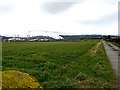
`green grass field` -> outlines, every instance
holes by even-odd
[[[2,45],[2,69],[3,71],[10,70],[16,70],[27,73],[36,78],[44,88],[102,88],[107,87],[109,88],[114,86],[116,82],[116,78],[112,70],[108,60],[102,43],[97,43],[101,41],[99,40],[80,40],[82,41],[70,42],[3,42]]]

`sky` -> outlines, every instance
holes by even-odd
[[[112,35],[118,35],[118,0],[0,0],[0,35],[11,36],[26,36],[30,35],[31,36],[38,35],[42,35],[51,36],[55,38],[60,38],[59,35],[68,35],[93,34]]]

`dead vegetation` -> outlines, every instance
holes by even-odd
[[[86,75],[80,72],[75,78],[80,81],[83,81],[87,79]]]
[[[89,56],[91,56],[95,55],[98,51],[103,54],[103,50],[98,48],[101,44],[103,42],[100,42],[95,45],[97,46],[95,46],[91,49],[90,49],[88,53],[89,53]]]

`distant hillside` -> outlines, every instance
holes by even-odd
[[[69,40],[75,40],[88,39],[100,39],[104,37],[107,37],[107,35],[58,35],[64,39],[56,39],[52,37],[48,36],[39,36],[25,37],[12,37],[4,36],[0,36],[2,37],[2,41],[56,41]],[[116,38],[119,36],[111,35],[111,38]]]
[[[64,38],[64,40],[78,40],[91,38],[103,38],[103,36],[108,36],[106,35],[58,35]],[[115,38],[119,36],[111,35],[111,38]]]
[[[37,41],[44,40],[42,41],[47,40],[45,41],[50,40],[54,40],[54,38],[47,36],[40,36],[26,37],[12,37],[2,36],[2,41]]]

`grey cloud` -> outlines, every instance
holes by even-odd
[[[99,19],[95,21],[88,21],[82,22],[83,24],[92,25],[110,25],[115,22],[118,22],[118,16],[117,18],[118,14],[119,13],[115,12],[111,14],[106,16],[102,17]],[[78,23],[80,22],[78,21],[77,21]]]
[[[55,31],[45,31],[47,30],[43,31],[46,33],[50,33],[59,34],[69,34],[67,33]]]
[[[47,3],[43,3],[42,8],[45,12],[53,14],[56,14],[62,11],[66,10],[71,7],[78,2],[45,2]]]
[[[71,34],[69,33],[61,32],[57,31],[53,31],[43,30],[31,30],[27,32],[30,33],[37,31],[38,32],[52,33],[55,34]]]

